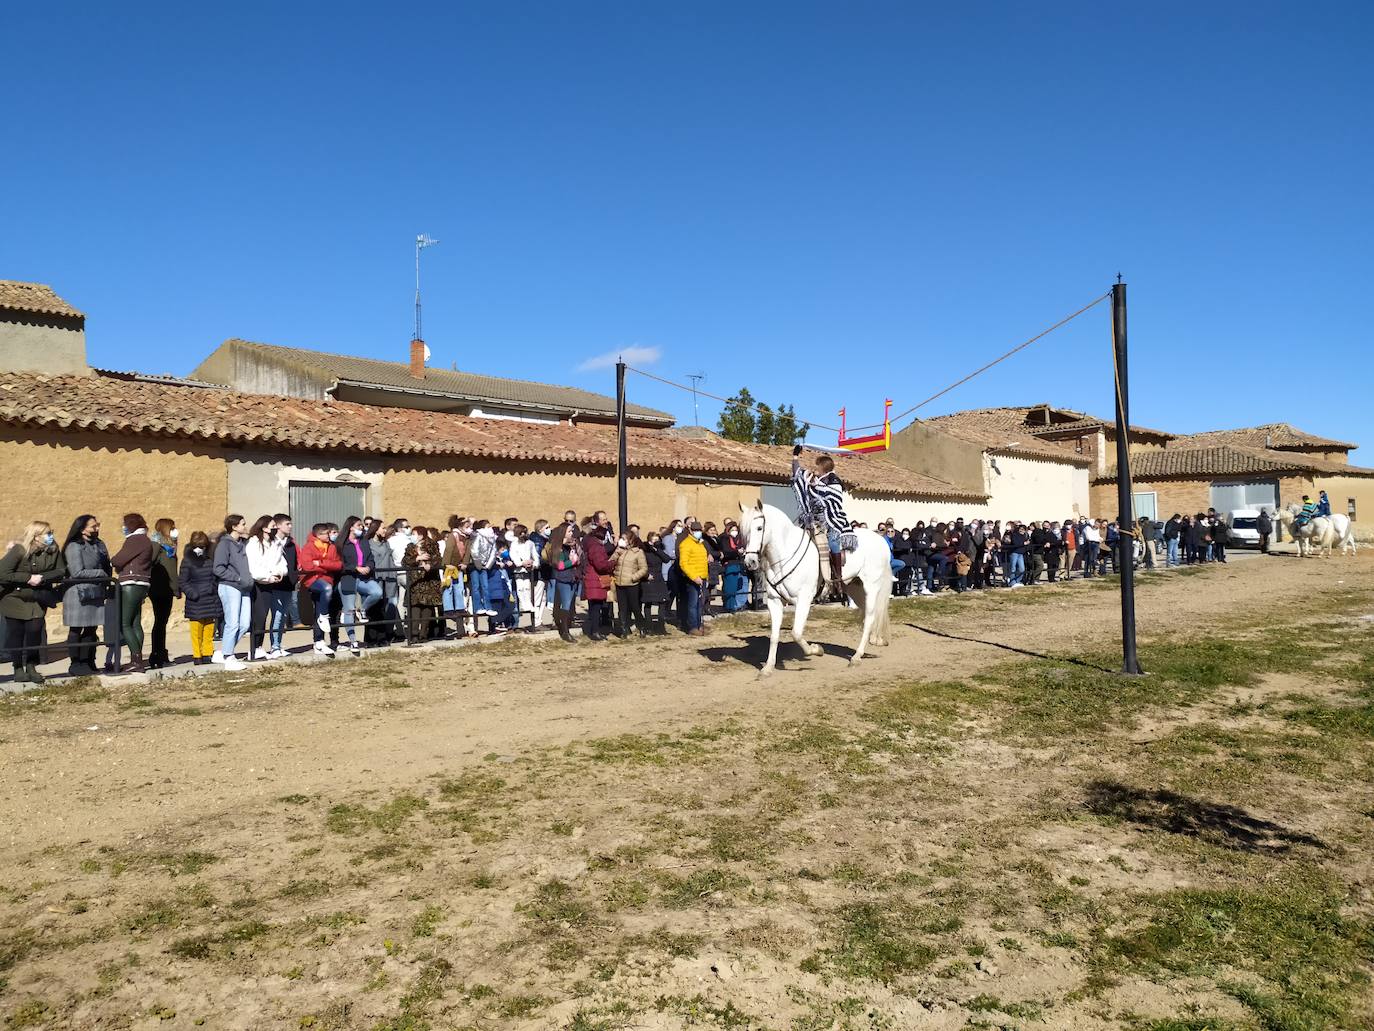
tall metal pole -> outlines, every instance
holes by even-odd
[[[626,365],[622,360],[618,360],[616,366],[616,402],[618,441],[617,481],[618,491],[618,528],[622,534],[629,523],[627,479],[626,403],[625,381]]]
[[[1123,661],[1122,673],[1142,674],[1137,657],[1133,562],[1133,533],[1137,530],[1134,516],[1129,444],[1129,387],[1127,341],[1127,308],[1126,285],[1119,280],[1112,287],[1112,319],[1114,374],[1116,401],[1116,456],[1118,475],[1118,510],[1119,550],[1115,560],[1120,575]]]
[[[421,292],[420,259],[423,235],[417,237],[415,251],[415,272],[416,280],[415,303],[415,313],[414,340],[422,340],[421,313]]]

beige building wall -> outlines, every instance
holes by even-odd
[[[985,490],[989,496],[986,515],[999,520],[1015,519],[1025,521],[1048,519],[1053,520],[1086,511],[1090,500],[1087,469],[1066,463],[996,454],[983,455]]]
[[[569,507],[583,517],[601,509],[615,515],[618,506],[616,480],[613,469],[603,466],[509,462],[492,463],[442,457],[391,460],[385,479],[385,520],[405,516],[416,525],[446,525],[451,514],[497,520],[514,515],[530,525],[541,518],[557,523]],[[628,484],[629,518],[646,531],[690,514],[722,525],[724,518],[738,518],[740,502],[751,506],[763,492],[758,484],[679,481],[668,473],[656,474],[645,471],[631,476]]]
[[[8,485],[0,511],[0,545],[7,546],[33,518],[50,522],[60,543],[78,514],[95,514],[102,524],[101,534],[113,556],[122,545],[122,517],[131,511],[142,514],[151,527],[159,517],[173,518],[181,533],[179,544],[184,546],[192,530],[220,531],[228,508],[226,463],[220,450],[179,441],[160,441],[150,437],[127,438],[108,434],[61,433],[0,427],[0,478]],[[49,642],[65,641],[60,605],[49,612],[47,621]],[[175,604],[170,626],[178,632],[184,626],[183,605]],[[151,632],[153,617],[150,605],[143,608],[144,635]],[[173,651],[185,651],[185,640],[172,641]]]
[[[936,477],[950,484],[972,491],[981,492],[984,488],[982,447],[955,437],[918,420],[894,435],[889,449],[883,456],[912,471]]]
[[[219,448],[156,438],[32,430],[15,431],[13,427],[0,427],[0,479],[8,486],[0,510],[0,532],[7,542],[33,518],[48,520],[61,540],[78,514],[92,513],[102,521],[102,535],[113,552],[120,546],[122,516],[129,512],[140,512],[151,525],[162,516],[174,519],[185,538],[192,529],[219,530],[228,509],[226,462]]]
[[[953,499],[945,501],[921,499],[886,497],[855,492],[848,497],[846,512],[852,520],[865,523],[871,528],[890,518],[898,529],[913,527],[919,520],[928,523],[949,522],[960,517],[969,520],[976,518],[989,518],[991,510],[988,505],[976,500]]]
[[[1374,477],[1333,476],[1323,475],[1316,478],[1313,487],[1317,490],[1326,490],[1334,513],[1348,514],[1352,503],[1355,510],[1354,525],[1355,535],[1358,540],[1374,540]]]
[[[74,318],[5,312],[0,317],[0,371],[41,373],[51,375],[77,375],[88,376],[92,374],[87,364],[83,322]]]
[[[243,514],[251,521],[260,515],[289,511],[290,485],[292,481],[318,483],[347,483],[365,487],[365,511],[359,515],[385,517],[384,484],[385,461],[381,459],[362,459],[342,453],[332,459],[327,455],[314,457],[297,452],[291,453],[236,455],[228,460],[228,498],[232,510]]]

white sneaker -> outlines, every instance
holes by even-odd
[[[316,624],[324,634],[329,634],[331,629],[327,612],[326,614],[317,615]]]
[[[365,624],[369,622],[367,615],[363,611],[359,610],[355,614],[355,622],[359,624]]]
[[[358,643],[351,641],[348,645],[349,650],[352,655],[356,656],[360,654],[361,649]]]
[[[284,650],[279,648],[267,652],[264,657],[269,660],[275,660],[285,658],[286,654]]]
[[[334,652],[325,641],[319,641],[314,644],[314,651],[319,654],[330,656],[334,656]]]
[[[211,664],[221,665],[225,663],[225,658],[223,654],[217,651],[211,654]]]
[[[247,668],[246,663],[234,656],[229,656],[224,660],[223,665],[225,671],[241,671]]]

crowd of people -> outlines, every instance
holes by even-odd
[[[252,522],[232,513],[214,534],[198,528],[183,542],[175,521],[160,518],[151,527],[138,512],[123,517],[117,550],[106,544],[96,516],[79,515],[61,540],[47,522],[33,521],[0,560],[0,614],[15,681],[39,683],[46,610],[60,606],[73,676],[116,671],[116,641],[123,647],[119,671],[153,670],[172,663],[166,628],[178,600],[184,605],[191,661],[237,670],[249,662],[283,658],[285,631],[309,625],[315,651],[325,656],[408,640],[554,630],[567,642],[579,618],[585,640],[665,633],[671,622],[686,634],[700,635],[713,606],[730,613],[759,604],[758,583],[745,567],[740,526],[728,519],[719,527],[690,516],[646,532],[634,524],[616,530],[604,510],[581,519],[569,510],[558,524],[450,516],[445,527],[411,525],[410,520],[350,517],[341,524],[319,523],[298,534],[289,514],[261,515]],[[1077,517],[1029,523],[955,519],[899,529],[889,520],[875,528],[889,543],[897,595],[929,595],[1105,575],[1124,559],[1123,532],[1116,521]],[[1135,562],[1153,567],[1157,553],[1167,565],[1226,560],[1226,519],[1211,511],[1159,522],[1145,518],[1124,534]],[[153,614],[150,640],[144,639],[144,606]],[[100,645],[106,648],[105,664],[97,666]]]

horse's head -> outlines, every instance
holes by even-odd
[[[753,507],[748,507],[742,502],[739,506],[741,514],[740,519],[741,544],[744,554],[745,567],[752,572],[760,567],[760,553],[764,544],[765,527],[766,523],[762,500],[760,498]]]

